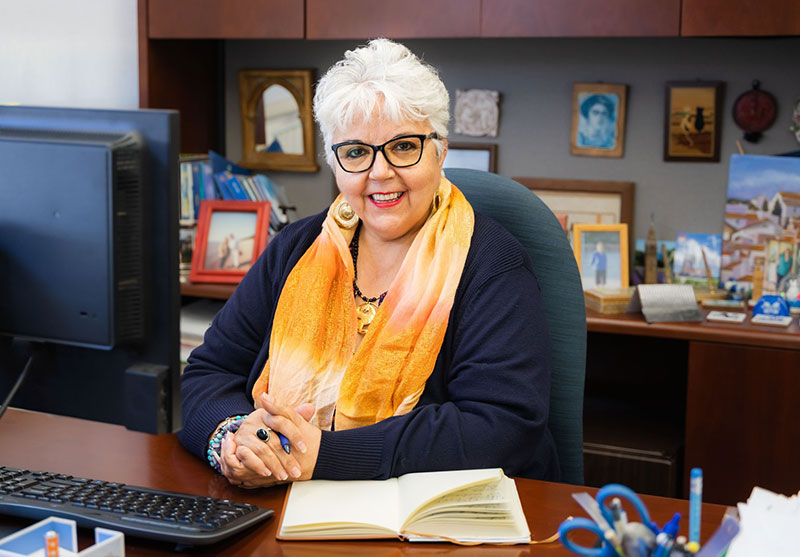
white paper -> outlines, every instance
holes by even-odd
[[[771,492],[763,488],[755,487],[746,503],[738,503],[740,531],[731,544],[727,554],[728,557],[746,557],[758,555],[781,556],[800,555],[800,498],[796,495],[789,497]]]

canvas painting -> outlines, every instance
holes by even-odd
[[[746,287],[752,286],[752,275],[756,259],[761,258],[766,261],[765,286],[770,286],[769,291],[774,291],[778,281],[778,267],[787,268],[785,263],[779,266],[779,259],[788,246],[794,246],[800,237],[800,158],[751,155],[732,155],[731,160],[724,223],[721,270],[721,282],[728,288],[741,282]],[[773,275],[770,265],[775,267]],[[797,251],[790,248],[790,254]]]
[[[721,249],[721,236],[717,234],[703,234],[679,233],[676,238],[673,260],[673,282],[680,284],[690,284],[704,287],[708,285],[708,277],[710,274],[714,287],[718,284],[720,273]]]

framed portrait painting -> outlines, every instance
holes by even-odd
[[[721,115],[724,87],[724,82],[674,82],[666,83],[666,96],[664,138],[664,161],[699,162],[716,162],[720,161]]]
[[[200,206],[195,253],[191,262],[190,281],[194,283],[238,283],[250,268],[266,246],[268,239],[268,230],[270,211],[270,203],[265,201],[243,201],[203,200]]]
[[[627,92],[627,85],[621,84],[591,83],[574,83],[573,88],[572,113],[572,124],[570,140],[570,152],[574,155],[605,157],[623,157]]]
[[[573,230],[574,234],[573,249],[579,267],[584,290],[599,288],[618,289],[627,288],[629,284],[628,229],[626,224],[605,225],[601,224],[575,224]]]

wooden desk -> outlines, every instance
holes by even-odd
[[[800,332],[796,319],[788,329],[751,325],[749,316],[743,324],[701,323],[646,323],[640,315],[608,316],[587,310],[589,349],[587,357],[587,398],[591,398],[593,382],[608,387],[613,368],[623,369],[622,381],[638,390],[638,397],[648,397],[647,377],[664,380],[656,388],[672,392],[670,401],[683,415],[673,417],[683,432],[685,447],[683,458],[683,495],[688,493],[688,469],[698,466],[704,469],[704,500],[731,505],[746,499],[755,484],[787,495],[796,492],[800,486],[797,463],[800,458],[800,419],[796,416],[800,395]]]
[[[12,409],[0,421],[0,465],[47,471],[237,500],[279,510],[284,497],[285,487],[262,490],[244,490],[230,486],[225,479],[215,474],[205,463],[186,452],[173,434],[153,435],[129,431],[119,426]],[[558,543],[541,546],[496,546],[460,547],[447,544],[413,544],[405,542],[375,541],[343,542],[278,542],[275,538],[277,519],[270,520],[233,540],[191,552],[197,554],[225,556],[276,555],[294,557],[362,555],[377,556],[458,554],[465,557],[483,555],[505,556],[542,555],[571,555]],[[567,516],[586,516],[570,496],[583,488],[556,483],[519,479],[517,485],[534,539],[542,539],[553,533]],[[643,496],[655,522],[662,524],[678,511],[688,516],[688,501],[648,496]],[[126,555],[143,556],[170,554],[173,546],[159,542],[145,541],[128,537],[126,541]],[[717,528],[726,507],[705,503],[702,513],[702,532],[704,541]],[[0,516],[0,524],[23,527],[31,521]],[[87,530],[81,530],[80,544],[82,549],[92,543]]]

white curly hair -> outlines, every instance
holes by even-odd
[[[380,106],[383,115],[398,123],[405,121],[427,121],[440,138],[447,138],[447,127],[450,119],[449,106],[449,95],[435,68],[422,61],[405,46],[387,39],[380,38],[369,41],[367,45],[345,52],[344,58],[332,66],[318,82],[314,98],[314,114],[322,133],[327,162],[333,169],[335,160],[331,147],[334,132],[345,130],[354,123],[370,116],[376,106]],[[444,142],[433,138],[439,158],[443,152]]]

